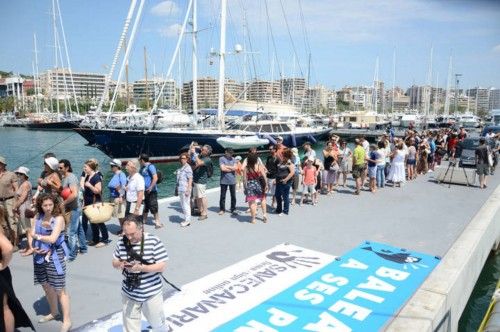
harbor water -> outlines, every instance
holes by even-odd
[[[30,170],[30,180],[34,184],[43,168],[43,155],[48,152],[54,152],[58,159],[67,159],[71,161],[75,174],[80,174],[85,161],[91,158],[98,159],[101,171],[105,177],[105,184],[111,175],[109,164],[110,158],[97,149],[86,145],[84,139],[74,132],[58,132],[28,131],[23,128],[0,128],[0,155],[4,156],[7,160],[9,171],[21,166],[27,166]],[[477,331],[488,305],[497,281],[500,277],[500,255],[489,257],[460,320],[459,331]],[[175,172],[179,165],[177,162],[156,165],[164,174],[164,180],[159,186],[159,197],[173,196],[175,185]],[[214,175],[210,180],[208,187],[217,187],[219,177],[219,169],[214,166]],[[316,149],[319,154],[322,147],[318,144]]]

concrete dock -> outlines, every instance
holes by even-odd
[[[209,219],[200,222],[195,219],[188,228],[180,228],[180,208],[175,198],[162,199],[160,213],[165,227],[156,231],[152,225],[146,225],[146,231],[158,235],[165,242],[170,258],[165,276],[179,286],[200,278],[284,242],[334,255],[341,255],[366,240],[381,242],[408,249],[442,257],[442,261],[387,328],[391,331],[432,331],[441,326],[455,332],[460,315],[491,248],[500,237],[500,216],[498,212],[500,197],[500,181],[497,176],[489,177],[488,189],[458,185],[436,184],[431,173],[406,184],[401,188],[386,187],[373,194],[364,190],[360,196],[353,195],[353,180],[348,180],[348,188],[341,188],[333,196],[321,196],[318,205],[292,206],[289,217],[269,214],[269,223],[249,224],[250,216],[244,212],[247,208],[242,193],[238,194],[238,216],[218,215],[219,192],[211,189],[209,196]],[[122,275],[111,267],[111,258],[117,236],[111,235],[113,242],[103,249],[90,248],[87,254],[78,256],[76,261],[68,264],[67,289],[70,295],[73,326],[77,327],[104,315],[121,310],[120,288]],[[37,323],[40,316],[49,313],[41,286],[33,286],[33,272],[32,259],[15,254],[11,266],[15,290],[38,331],[57,331],[61,322]],[[117,222],[110,221],[107,228],[115,234],[118,229]]]

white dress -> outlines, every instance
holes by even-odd
[[[392,161],[390,171],[387,179],[396,183],[399,182],[405,182],[406,179],[405,174],[405,164],[404,164],[406,153],[404,150],[397,150],[397,152]]]

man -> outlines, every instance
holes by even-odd
[[[306,160],[310,157],[312,157],[314,159],[316,159],[316,152],[313,150],[310,142],[306,142],[303,144],[304,152],[304,159],[306,159]]]
[[[353,152],[353,164],[352,171],[353,177],[356,182],[356,189],[355,194],[359,196],[361,188],[364,183],[366,175],[366,153],[364,148],[363,148],[361,140],[355,139],[356,146]]]
[[[286,148],[288,148],[283,144],[283,140],[284,141],[282,136],[278,136],[276,139],[276,145],[275,145],[277,157],[281,160],[282,159],[282,155]]]
[[[479,176],[480,184],[480,188],[482,189],[486,188],[486,179],[489,172],[489,162],[488,158],[489,152],[488,146],[486,144],[486,138],[480,138],[479,143],[479,147],[477,147],[475,151],[476,163],[477,173]]]
[[[157,188],[157,184],[158,178],[157,171],[155,166],[149,162],[149,155],[142,153],[139,160],[141,167],[140,173],[144,179],[145,187],[144,206],[143,219],[143,223],[146,224],[147,220],[148,213],[150,212],[154,215],[155,228],[158,229],[164,226],[160,221],[158,210]]]
[[[204,145],[201,149],[200,153],[196,153],[195,147],[191,147],[190,154],[194,161],[193,174],[193,195],[197,205],[200,211],[200,216],[197,220],[204,220],[208,218],[208,203],[206,195],[206,185],[208,180],[209,174],[209,169],[213,169],[212,160],[211,162],[210,156],[212,149],[210,145]]]
[[[277,156],[277,152],[275,146],[270,146],[270,154],[267,158],[265,168],[266,166],[267,173],[268,189],[268,193],[272,195],[272,208],[274,209],[276,205],[275,191],[276,187],[276,178],[278,170],[279,159]]]
[[[142,215],[142,205],[144,198],[144,194],[145,186],[144,179],[138,171],[140,163],[137,159],[129,160],[126,166],[126,170],[129,175],[127,179],[126,194],[126,215],[133,214],[137,218]]]
[[[463,141],[466,137],[467,139],[467,133],[464,128],[465,127],[460,127],[459,131],[458,136],[459,141]]]
[[[13,207],[14,207],[16,191],[18,190],[18,179],[15,173],[7,170],[7,164],[6,159],[2,156],[0,156],[0,205],[6,213],[6,220],[1,220],[0,225],[3,229],[6,236],[12,243],[15,247],[14,250],[17,250],[17,221],[14,216],[14,212]]]
[[[219,211],[219,215],[223,215],[225,212],[225,204],[227,189],[229,188],[231,199],[231,205],[230,210],[232,214],[236,214],[236,161],[233,156],[234,152],[232,148],[225,148],[225,155],[220,157],[219,162],[221,172],[220,179],[220,200],[219,205],[220,209]]]
[[[76,259],[78,252],[85,253],[87,252],[87,246],[85,234],[83,231],[83,227],[80,218],[81,214],[81,210],[78,198],[79,190],[79,182],[77,178],[73,173],[70,161],[65,159],[59,160],[59,172],[62,177],[62,185],[63,191],[60,193],[63,200],[65,211],[70,213],[69,224],[67,228],[68,232],[69,261],[72,261]],[[79,242],[79,249],[77,245],[77,239]],[[69,194],[64,194],[66,190]]]
[[[127,216],[124,221],[123,228],[123,237],[117,242],[113,256],[112,266],[121,271],[124,277],[122,284],[123,323],[124,331],[131,332],[141,332],[141,313],[145,316],[153,331],[166,331],[166,322],[163,307],[162,285],[161,274],[165,269],[168,256],[165,247],[158,237],[144,232],[142,223],[132,216]]]

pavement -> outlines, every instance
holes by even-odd
[[[373,194],[365,190],[358,196],[353,195],[353,180],[349,179],[347,188],[340,187],[337,193],[330,196],[321,196],[318,205],[292,206],[288,216],[269,215],[268,224],[258,220],[256,224],[251,224],[242,192],[238,193],[237,204],[239,215],[231,216],[228,212],[222,216],[217,215],[219,195],[217,189],[209,192],[209,218],[203,221],[194,220],[190,227],[182,228],[179,224],[182,220],[179,205],[175,198],[163,199],[160,204],[160,215],[165,227],[156,230],[152,223],[146,226],[146,231],[158,235],[164,242],[170,257],[165,274],[170,281],[179,286],[200,278],[281,243],[289,243],[334,255],[341,255],[366,239],[443,257],[498,185],[500,181],[498,176],[489,177],[488,189],[458,185],[437,184],[430,173],[398,188],[386,187]],[[74,328],[121,309],[121,273],[110,266],[117,235],[111,234],[113,242],[103,248],[90,248],[87,254],[79,256],[74,262],[68,263],[67,288],[71,298],[71,314]],[[17,295],[38,331],[56,331],[60,328],[61,322],[36,323],[40,317],[48,313],[48,306],[41,286],[34,286],[32,259],[15,254],[11,264],[14,286]],[[113,220],[106,224],[112,233],[118,232],[118,222]],[[495,218],[500,221],[500,215],[497,211]]]

